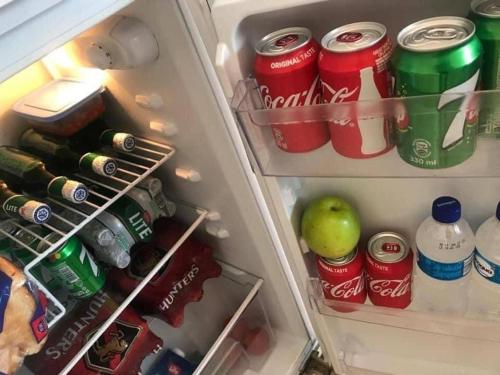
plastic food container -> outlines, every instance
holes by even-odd
[[[89,82],[65,78],[52,81],[51,82],[32,92],[15,103],[12,109],[19,115],[27,119],[33,127],[41,131],[62,136],[70,136],[82,129],[97,118],[103,113],[105,108],[101,95],[103,88],[101,84],[96,82]]]

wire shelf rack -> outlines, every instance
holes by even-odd
[[[33,270],[42,260],[58,250],[67,240],[100,214],[174,155],[175,149],[169,146],[146,139],[136,137],[137,146],[133,152],[123,152],[111,151],[113,157],[118,163],[118,170],[115,176],[104,177],[78,173],[72,177],[86,184],[89,188],[89,195],[88,200],[80,204],[73,204],[50,198],[45,199],[52,208],[53,213],[50,220],[42,225],[45,233],[41,235],[12,219],[2,222],[0,226],[0,235],[11,240],[34,255],[34,259],[24,266],[24,272],[45,294],[49,303],[47,314],[47,319],[49,328],[56,324],[66,313],[66,307],[33,274]],[[38,252],[32,241],[23,240],[19,238],[33,238],[45,244],[46,250]],[[59,214],[61,210],[71,211],[71,219],[66,218]],[[49,236],[54,232],[59,236]],[[18,236],[22,232],[26,236]]]

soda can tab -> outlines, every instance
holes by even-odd
[[[222,270],[220,266],[213,258],[211,248],[197,241],[194,237],[189,237],[172,257],[165,268],[158,273],[136,298],[135,303],[144,313],[158,316],[174,327],[180,326],[184,318],[184,309],[187,303],[198,301],[203,297],[203,283],[208,279],[220,276]],[[130,293],[150,271],[183,234],[186,228],[170,219],[160,218],[154,224],[155,233],[152,242],[135,246],[132,252],[132,260],[128,268],[124,270],[113,269],[110,274],[110,281],[118,290],[126,294]]]

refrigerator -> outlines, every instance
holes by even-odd
[[[464,215],[474,229],[493,212],[498,201],[500,149],[494,139],[480,140],[473,157],[459,166],[442,170],[415,169],[399,159],[396,151],[368,160],[345,159],[334,152],[330,144],[304,154],[283,153],[274,146],[270,123],[293,121],[294,116],[312,120],[316,115],[300,109],[266,110],[262,105],[253,78],[254,46],[261,37],[280,28],[299,26],[310,28],[316,41],[335,27],[360,20],[384,23],[393,42],[401,29],[412,22],[432,16],[468,16],[470,0],[355,1],[341,0],[108,0],[13,0],[0,2],[0,143],[13,146],[29,123],[13,113],[12,105],[24,96],[52,80],[67,76],[99,81],[105,88],[105,118],[110,127],[136,134],[141,151],[151,161],[127,183],[123,183],[110,200],[89,212],[84,220],[63,234],[67,239],[149,173],[161,179],[167,196],[178,204],[176,216],[186,224],[187,231],[153,270],[158,271],[191,234],[212,247],[223,271],[220,277],[205,281],[203,299],[187,305],[182,326],[174,328],[154,317],[146,317],[151,329],[164,340],[164,346],[198,354],[196,374],[300,374],[314,350],[320,353],[336,374],[356,375],[395,374],[402,375],[435,374],[493,375],[500,373],[500,326],[494,317],[469,317],[409,309],[401,310],[375,306],[368,302],[347,313],[332,309],[324,298],[318,279],[314,256],[300,236],[300,218],[306,203],[312,199],[326,194],[342,196],[354,205],[361,217],[362,230],[361,245],[374,233],[386,230],[402,233],[414,244],[416,230],[421,221],[430,214],[431,202],[440,195],[452,195],[461,201]],[[266,351],[255,353],[233,337],[234,328],[245,318],[266,328],[267,338]],[[92,338],[68,362],[60,374],[67,374],[154,274],[138,286]],[[116,42],[113,25],[126,18],[140,23],[140,35],[124,33],[119,41],[130,48],[126,53],[109,45]],[[45,288],[53,305],[52,329],[64,315],[64,307]],[[360,105],[359,116],[380,116],[373,107]],[[140,364],[145,374],[157,357],[150,355]],[[339,116],[335,104],[330,104],[324,116]],[[144,43],[142,32],[154,38],[151,44]],[[32,373],[24,366],[19,373]]]

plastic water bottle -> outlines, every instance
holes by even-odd
[[[416,300],[414,306],[419,309],[463,314],[467,307],[468,284],[475,246],[475,240],[474,235],[468,223],[461,216],[461,206],[459,201],[452,197],[439,197],[432,204],[432,215],[424,220],[419,227],[416,234],[417,256],[417,264],[415,285],[416,291]]]
[[[500,202],[496,210],[496,215],[489,218],[479,227],[476,233],[476,250],[474,258],[474,266],[469,293],[469,312],[473,315],[480,315],[495,314],[499,316],[492,315],[490,318],[500,319]]]

